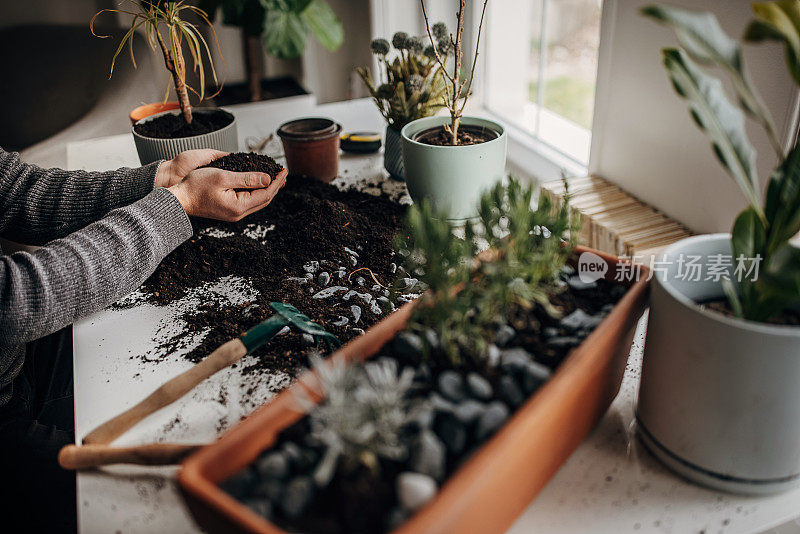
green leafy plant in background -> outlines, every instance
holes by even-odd
[[[386,39],[376,39],[371,42],[370,49],[377,56],[380,66],[380,78],[374,81],[368,68],[362,67],[356,69],[389,126],[398,132],[411,121],[433,115],[444,106],[445,82],[439,65],[436,60],[433,45],[425,47],[420,37],[411,37],[404,32],[396,32],[392,39],[392,46]],[[451,48],[446,44],[438,45],[445,56]],[[391,45],[396,51],[396,57],[389,59]]]
[[[723,285],[733,311],[740,317],[755,321],[766,321],[791,306],[800,304],[800,251],[788,242],[800,229],[800,149],[796,143],[785,153],[776,133],[772,118],[746,71],[740,44],[724,32],[713,14],[660,5],[643,7],[643,14],[675,30],[681,48],[663,48],[664,64],[677,93],[687,101],[694,120],[710,139],[715,154],[747,198],[749,206],[737,216],[732,229],[732,247],[734,263],[760,258],[759,277],[744,276],[741,281],[728,281]],[[755,2],[753,7],[756,17],[745,32],[745,39],[752,42],[775,40],[785,43],[789,70],[796,83],[800,82],[800,0],[771,2]],[[749,140],[745,128],[745,115],[757,122],[767,134],[779,159],[779,164],[769,178],[764,202],[755,165],[756,152]],[[730,103],[719,79],[706,73],[703,67],[718,67],[726,74],[735,91],[739,106]]]
[[[188,92],[193,91],[202,101],[205,95],[206,72],[203,60],[207,59],[215,84],[217,78],[208,44],[196,25],[184,19],[184,15],[188,13],[196,15],[213,30],[211,23],[203,10],[188,4],[183,0],[175,2],[157,1],[159,2],[127,0],[133,6],[131,10],[119,9],[104,9],[94,15],[90,23],[91,34],[105,39],[109,36],[95,34],[94,25],[96,18],[105,12],[126,14],[132,17],[129,29],[123,37],[113,56],[109,78],[113,75],[113,71],[117,58],[127,44],[132,62],[135,68],[136,64],[133,49],[133,38],[138,28],[143,28],[149,44],[154,52],[158,46],[162,53],[166,67],[172,75],[174,88],[182,114],[187,123],[192,123],[192,110]],[[199,75],[199,93],[186,83],[186,69],[183,51],[184,42],[192,58],[194,71]],[[162,27],[166,32],[166,40],[161,33]]]
[[[267,53],[281,59],[290,59],[298,57],[304,52],[309,36],[313,35],[323,47],[330,51],[336,51],[344,41],[344,29],[340,21],[328,3],[323,0],[199,0],[199,6],[213,18],[219,8],[221,10],[223,24],[237,26],[243,29],[244,47],[247,59],[248,81],[251,92],[251,100],[260,100],[260,56],[261,44]]]
[[[458,364],[464,355],[479,360],[493,341],[498,326],[507,323],[509,312],[514,308],[530,309],[537,305],[556,318],[560,312],[549,300],[560,291],[559,276],[574,246],[579,227],[579,219],[569,211],[569,194],[558,207],[547,196],[541,195],[536,208],[532,209],[534,187],[510,178],[507,186],[499,183],[481,197],[478,222],[464,226],[464,237],[457,236],[447,219],[434,213],[426,202],[413,206],[408,215],[407,228],[410,239],[401,250],[408,267],[428,289],[414,312],[409,324],[411,330],[421,334],[431,327],[437,335],[444,351],[451,363]]]

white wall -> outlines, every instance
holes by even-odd
[[[661,63],[661,47],[677,45],[673,32],[639,15],[639,8],[649,2],[638,0],[605,0],[590,171],[605,177],[698,232],[729,231],[735,216],[745,205],[743,196],[713,155],[707,138],[691,120],[685,102],[675,94]],[[776,45],[745,46],[745,62],[774,117],[778,130],[785,135],[792,127],[797,91],[787,72],[782,49]],[[725,30],[732,36],[740,37],[751,16],[750,1],[670,0],[675,4],[687,7],[713,9]],[[775,156],[765,135],[752,121],[747,121],[751,141],[758,151],[758,168],[763,185],[775,163]]]

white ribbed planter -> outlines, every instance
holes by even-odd
[[[710,487],[744,494],[764,494],[787,490],[800,485],[800,327],[774,325],[741,320],[703,309],[697,303],[724,296],[721,283],[709,280],[692,281],[679,274],[678,257],[701,256],[700,264],[709,265],[712,255],[731,255],[730,234],[713,234],[684,239],[665,250],[667,270],[657,273],[651,291],[651,301],[637,410],[639,434],[647,448],[667,466],[687,478]]]
[[[194,109],[193,114],[198,115],[206,113],[223,111],[233,116],[233,121],[227,126],[219,130],[205,134],[188,137],[171,139],[151,138],[140,135],[132,127],[132,132],[141,164],[145,165],[162,159],[167,160],[171,159],[181,152],[193,149],[204,149],[208,148],[228,152],[238,152],[238,142],[237,123],[235,117],[227,111],[217,109],[213,110]],[[149,121],[166,114],[177,114],[181,111],[165,111],[145,118],[137,122],[137,124]]]

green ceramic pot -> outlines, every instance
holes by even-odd
[[[507,134],[504,128],[494,121],[473,117],[462,117],[461,127],[487,129],[495,133],[495,138],[479,144],[459,146],[438,146],[417,142],[416,137],[430,129],[449,123],[449,116],[438,116],[419,119],[407,124],[401,131],[403,146],[404,175],[410,195],[416,203],[427,198],[438,212],[446,212],[451,220],[469,219],[476,216],[480,195],[505,176]]]

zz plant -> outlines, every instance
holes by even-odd
[[[436,333],[444,353],[451,364],[459,364],[463,356],[479,361],[493,341],[499,325],[505,324],[513,308],[531,309],[536,305],[557,318],[559,311],[550,301],[552,296],[562,290],[559,276],[575,244],[579,228],[578,216],[569,211],[569,196],[558,206],[544,195],[540,196],[536,208],[532,209],[534,187],[511,178],[507,186],[500,182],[482,196],[479,209],[479,222],[465,225],[462,237],[457,235],[445,217],[437,216],[425,202],[410,209],[407,224],[410,241],[400,245],[408,267],[429,290],[421,296],[422,302],[416,308],[409,324],[410,329],[418,333],[431,329]],[[431,346],[425,348],[430,355]]]
[[[356,69],[381,113],[390,127],[399,132],[406,124],[420,118],[431,116],[444,106],[445,82],[441,68],[435,57],[435,49],[433,45],[425,46],[419,37],[411,37],[404,32],[396,32],[393,37],[391,46],[387,39],[376,39],[371,42],[370,49],[378,59],[380,67],[380,73],[375,82],[368,68],[362,67]],[[443,41],[438,46],[441,53],[446,57],[453,48]],[[396,56],[392,59],[388,59],[392,45],[396,51]]]
[[[663,48],[664,64],[677,93],[688,102],[692,118],[710,139],[715,154],[747,198],[749,206],[736,217],[732,230],[733,260],[759,263],[759,276],[725,282],[725,291],[732,309],[741,318],[764,322],[791,306],[800,304],[800,251],[788,242],[800,229],[800,150],[796,141],[785,151],[778,138],[771,116],[746,70],[740,45],[723,31],[714,14],[686,10],[663,5],[652,5],[642,9],[643,14],[675,30],[680,48]],[[744,40],[752,42],[773,40],[785,43],[787,64],[794,81],[800,86],[800,0],[784,0],[775,2],[755,2],[753,7],[756,17],[745,32]],[[765,200],[762,195],[755,163],[756,153],[745,130],[745,116],[751,118],[764,129],[778,158],[778,164],[768,180]],[[717,67],[726,74],[735,91],[739,106],[730,103],[719,79],[706,73],[706,67]]]
[[[215,84],[218,83],[209,47],[197,25],[185,19],[185,15],[190,13],[196,15],[204,24],[208,25],[216,39],[213,27],[205,12],[183,0],[172,2],[160,0],[127,0],[132,9],[104,9],[95,14],[90,23],[91,34],[104,39],[110,36],[96,34],[94,30],[94,21],[103,13],[119,13],[131,16],[130,26],[118,46],[113,56],[109,78],[113,75],[114,66],[118,57],[127,44],[132,62],[135,68],[136,64],[133,49],[133,39],[137,30],[143,28],[149,44],[153,51],[158,47],[162,53],[167,70],[171,73],[174,88],[182,114],[187,124],[192,123],[192,108],[189,98],[189,91],[195,92],[202,101],[205,95],[206,72],[203,60],[207,61]],[[184,43],[189,51],[193,62],[193,68],[199,79],[199,93],[186,83],[186,66],[183,53]],[[166,32],[166,38],[161,32]]]

